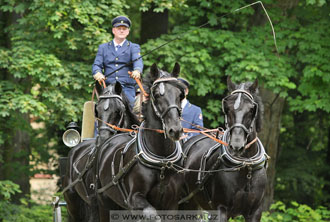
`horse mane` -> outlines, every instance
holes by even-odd
[[[261,95],[260,97],[258,86],[255,91],[256,92],[250,92],[254,99],[254,100],[258,105],[258,110],[256,118],[256,131],[259,132],[261,131],[262,127],[264,111],[264,106],[262,102]],[[246,87],[245,88],[247,89],[254,83],[252,82],[247,82],[245,83]]]

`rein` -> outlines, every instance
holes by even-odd
[[[139,128],[140,129],[154,131],[160,133],[164,133],[164,130],[158,129],[147,128],[142,126],[133,125],[132,127],[133,129],[122,128],[112,124],[106,122],[96,117],[97,120],[102,122],[117,131],[133,133],[137,133]],[[206,136],[219,143],[225,145],[223,146],[228,146],[228,144],[212,135],[206,133],[213,132],[220,132],[220,134],[224,134],[218,129],[207,129],[202,131],[193,129],[183,128],[183,131],[186,133],[201,133]]]

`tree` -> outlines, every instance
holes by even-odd
[[[313,116],[318,109],[329,113],[328,103],[329,99],[329,69],[328,63],[329,59],[328,30],[325,26],[329,21],[326,13],[330,7],[322,2],[307,1],[299,4],[295,1],[287,2],[264,1],[266,7],[275,27],[279,52],[279,57],[275,50],[271,29],[262,8],[258,5],[228,15],[226,14],[249,3],[242,1],[229,2],[200,0],[186,2],[189,7],[181,10],[179,14],[173,15],[177,24],[183,25],[175,25],[170,35],[161,37],[156,40],[151,40],[141,48],[145,51],[149,51],[158,46],[177,37],[182,39],[173,42],[154,53],[145,63],[148,67],[154,61],[168,69],[176,61],[180,62],[182,69],[182,75],[188,79],[193,85],[190,95],[190,100],[203,108],[205,125],[211,127],[221,126],[223,122],[223,116],[221,112],[221,100],[226,93],[225,76],[230,74],[234,80],[239,81],[251,80],[258,78],[262,86],[262,95],[265,106],[265,119],[264,130],[260,136],[266,147],[271,157],[268,170],[269,180],[265,202],[265,209],[272,203],[275,180],[275,173],[280,137],[281,122],[284,104],[288,103],[291,111],[309,110]],[[204,26],[197,29],[200,24]]]
[[[330,183],[324,172],[329,172],[326,158],[329,140],[328,129],[330,106],[329,102],[330,60],[330,32],[328,28],[329,20],[329,4],[323,0],[289,1],[264,0],[263,2],[273,22],[276,33],[279,57],[276,52],[270,26],[262,8],[257,4],[236,12],[232,11],[250,3],[249,1],[193,0],[144,0],[137,2],[95,0],[79,1],[31,1],[0,0],[0,95],[0,179],[11,179],[14,174],[26,183],[28,177],[23,177],[30,169],[27,156],[38,161],[50,158],[48,150],[61,148],[60,132],[70,120],[81,120],[82,103],[90,98],[92,88],[90,70],[98,45],[110,39],[111,21],[113,17],[126,12],[133,18],[137,18],[131,34],[133,39],[139,39],[139,21],[140,13],[137,8],[145,12],[153,8],[153,13],[168,11],[170,16],[163,18],[168,25],[168,32],[155,39],[149,39],[142,47],[142,55],[168,41],[172,42],[144,58],[146,70],[154,61],[163,69],[171,70],[175,61],[181,63],[182,73],[192,84],[190,92],[190,100],[203,108],[205,126],[212,127],[223,126],[223,115],[221,111],[221,100],[226,94],[225,76],[230,75],[235,82],[258,79],[261,85],[261,92],[266,108],[264,130],[260,136],[271,157],[268,173],[269,182],[265,207],[273,201],[273,188],[287,195],[275,194],[275,198],[291,199],[302,192],[306,193],[302,201],[324,204],[329,198],[321,198],[321,188]],[[308,164],[321,167],[310,168],[304,175],[297,169],[309,159]],[[44,128],[36,129],[31,127],[30,121],[44,123]],[[291,189],[297,181],[304,185],[298,189]],[[302,135],[306,137],[312,135],[313,140],[301,140]],[[317,189],[313,188],[318,178],[321,182]],[[18,148],[26,152],[15,152]],[[28,188],[24,188],[22,194],[27,192]],[[311,146],[308,152],[303,149]],[[302,120],[307,124],[299,124]],[[309,183],[309,178],[315,182]],[[296,161],[290,161],[294,157]]]
[[[1,74],[0,91],[0,127],[1,131],[0,138],[1,153],[0,179],[11,179],[21,185],[22,195],[29,193],[28,181],[30,173],[29,158],[37,162],[41,160],[48,161],[49,156],[48,151],[62,145],[56,132],[63,130],[66,124],[72,120],[76,121],[81,118],[83,102],[90,98],[92,89],[91,66],[98,45],[109,40],[110,36],[106,31],[111,27],[111,19],[120,14],[124,14],[125,2],[121,1],[110,2],[106,1],[25,1],[5,0],[0,2],[0,16],[5,19],[1,22],[0,69]],[[31,128],[30,121],[37,122],[43,122],[44,127],[37,129]]]

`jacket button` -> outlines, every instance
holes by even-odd
[[[114,65],[117,67],[118,65],[119,64]]]
[[[117,77],[116,77],[115,76],[116,80],[120,79]]]
[[[118,58],[115,58],[115,60],[118,60]]]

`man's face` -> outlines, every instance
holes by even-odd
[[[185,88],[185,96],[186,98],[189,92],[189,89],[187,88]]]
[[[120,39],[126,39],[127,35],[128,37],[129,32],[129,28],[128,28],[125,26],[120,26],[112,28],[112,32],[113,32],[115,38]]]

